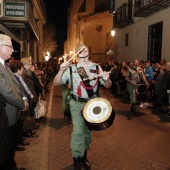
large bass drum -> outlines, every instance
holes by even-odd
[[[146,84],[142,84],[138,86],[136,90],[136,92],[138,99],[144,101],[148,101],[153,97],[154,93],[153,88],[150,86],[144,85]]]
[[[91,99],[87,102],[82,111],[83,119],[84,117],[85,122],[90,130],[94,130],[98,131],[106,129],[112,125],[115,118],[115,113],[113,108],[109,101],[107,99],[99,97]]]

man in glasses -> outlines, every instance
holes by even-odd
[[[55,76],[54,81],[54,85],[58,85],[65,84],[68,80],[70,87],[71,85],[71,92],[72,94],[70,102],[69,102],[72,119],[73,126],[73,130],[72,134],[71,143],[72,154],[74,162],[74,169],[76,170],[80,170],[82,165],[84,169],[91,169],[91,165],[87,159],[87,152],[90,146],[92,138],[92,132],[87,126],[81,114],[81,110],[85,105],[89,99],[97,97],[99,97],[99,81],[105,88],[110,88],[112,83],[110,79],[109,78],[109,72],[103,74],[103,71],[99,65],[90,61],[89,60],[89,51],[87,47],[83,44],[79,44],[76,49],[76,55],[78,59],[78,63],[77,64],[73,64],[69,67],[70,63],[67,61],[61,64],[60,67],[58,74]],[[100,75],[98,74],[102,75],[101,77],[97,77],[95,78],[95,76]],[[90,77],[94,77],[94,78],[91,79]]]
[[[9,36],[2,34],[0,34],[0,92],[5,99],[6,102],[4,106],[8,119],[9,120],[5,123],[7,124],[9,128],[9,132],[4,136],[0,136],[0,156],[0,169],[5,170],[17,170],[16,163],[14,159],[15,151],[16,147],[18,127],[17,126],[18,119],[20,115],[19,110],[28,109],[28,103],[27,99],[24,95],[23,91],[20,85],[16,79],[15,78],[12,72],[8,66],[5,61],[9,59],[14,51],[12,44],[11,38]],[[9,140],[5,143],[1,142],[5,139],[7,138]],[[2,147],[5,147],[9,149],[3,150],[1,151]],[[8,145],[6,146],[1,146],[3,145],[1,144]],[[18,168],[23,170],[25,169],[23,168]]]

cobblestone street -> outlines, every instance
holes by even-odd
[[[116,116],[113,125],[108,129],[101,131],[93,131],[93,138],[92,145],[88,154],[88,158],[92,166],[92,170],[170,170],[170,119],[161,114],[153,108],[151,104],[146,108],[137,108],[137,113],[133,114],[130,111],[130,105],[128,100],[122,97],[115,97],[107,90],[101,87],[100,87],[101,97],[107,98],[113,106]],[[63,118],[61,102],[61,95],[59,87],[52,87],[49,94],[45,97],[48,101],[48,112],[46,116],[38,121],[40,125],[40,129],[36,130],[39,136],[38,138],[27,138],[31,145],[26,146],[26,150],[22,152],[16,151],[16,160],[18,164],[18,167],[23,167],[29,170],[71,170],[73,169],[72,165],[73,163],[70,146],[70,141],[72,129],[72,124],[68,124]]]

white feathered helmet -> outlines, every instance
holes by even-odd
[[[85,49],[89,49],[83,44],[78,44],[76,48],[76,53],[83,51]],[[77,55],[78,57],[78,54]]]

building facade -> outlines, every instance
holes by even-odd
[[[37,61],[42,61],[43,59],[42,53],[43,31],[43,26],[46,22],[47,16],[43,0],[21,0],[23,1],[15,0],[0,0],[0,33],[6,34],[10,36],[12,39],[14,48],[14,52],[13,57],[17,59],[20,59],[24,57],[30,57],[34,60]]]
[[[107,52],[112,50],[113,49],[114,41],[113,37],[111,36],[110,32],[113,26],[113,13],[109,13],[109,6],[110,1],[108,0],[82,0],[78,1],[76,0],[72,0],[70,10],[69,8],[68,15],[68,22],[67,41],[65,42],[64,49],[64,55],[69,54],[71,50],[72,51],[72,55],[75,55],[75,51],[77,44],[82,43],[83,43],[89,48],[91,60],[95,62],[100,62],[108,60],[113,60],[113,55],[114,54]],[[76,57],[72,61],[76,61]]]
[[[115,23],[114,28],[116,32],[114,37],[115,43],[114,48],[115,54],[114,52],[114,57],[118,62],[127,61],[131,61],[135,58],[142,60],[149,60],[153,63],[158,62],[162,59],[170,60],[169,52],[170,30],[169,32],[170,24],[169,20],[170,10],[170,1],[168,0],[119,0],[115,2]]]

